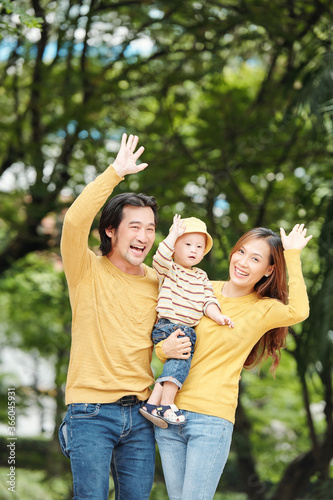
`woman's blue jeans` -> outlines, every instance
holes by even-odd
[[[65,418],[59,429],[59,440],[63,453],[70,458],[73,478],[74,500],[108,500],[110,469],[114,480],[116,500],[148,500],[153,485],[155,461],[155,445],[153,425],[139,413],[140,403],[130,406],[125,406],[115,403],[108,404],[69,404]]]
[[[170,500],[212,500],[229,454],[233,429],[233,424],[229,421],[217,417],[181,410],[186,419],[186,424],[178,426],[171,425],[166,429],[155,427],[155,435],[161,457],[164,476]]]

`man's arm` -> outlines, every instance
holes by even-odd
[[[62,234],[61,245],[61,250],[64,268],[68,282],[74,285],[81,279],[86,269],[89,258],[88,239],[92,223],[97,213],[102,207],[112,192],[114,188],[127,174],[139,172],[147,167],[147,163],[142,163],[136,166],[136,162],[143,152],[145,148],[141,147],[135,152],[139,137],[130,135],[128,139],[126,134],[123,134],[120,148],[114,163],[110,166],[92,182],[87,185],[68,210],[65,217]]]

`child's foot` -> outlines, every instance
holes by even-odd
[[[157,415],[169,424],[178,425],[184,424],[185,422],[185,417],[175,404],[171,404],[169,405],[160,405],[156,407],[156,409]]]
[[[140,413],[147,419],[153,423],[157,426],[161,428],[167,428],[168,426],[168,422],[157,414],[157,406],[149,403],[145,403],[139,410]]]

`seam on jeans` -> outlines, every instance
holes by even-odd
[[[129,423],[128,427],[129,427],[127,432],[122,432],[119,436],[120,439],[128,436],[132,430],[132,406],[126,406],[128,407],[124,407],[129,409]],[[123,431],[124,429],[124,419],[125,413],[124,408],[122,408],[123,420]]]
[[[100,408],[100,404],[96,404],[95,411],[92,413],[87,414],[85,413],[71,414],[70,418],[72,419],[83,418],[89,418],[94,417],[97,415],[98,415]],[[75,405],[73,404],[70,406],[72,407]],[[88,405],[87,403],[86,406]]]
[[[118,491],[117,499],[116,497],[115,500],[120,500],[121,496],[120,488],[120,484],[118,472],[116,464],[116,461],[114,453],[112,455],[111,463],[113,475],[115,475],[117,480],[117,488],[115,488],[115,492]],[[115,480],[114,476],[113,479],[114,480]]]
[[[225,439],[225,435],[226,425],[224,424],[222,429],[221,430],[222,432],[220,436],[219,446],[216,449],[213,460],[210,460],[210,466],[206,475],[206,480],[204,484],[205,487],[203,491],[204,492],[206,491],[206,485],[207,485],[210,473],[216,460],[216,457],[218,453],[221,449],[223,443]],[[201,498],[197,500],[204,500],[204,493],[199,497]],[[222,474],[228,457],[227,455],[225,462],[222,472]],[[222,477],[220,476],[219,480]]]

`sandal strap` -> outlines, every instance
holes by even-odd
[[[157,409],[157,405],[152,404],[148,403],[146,403],[141,406],[144,406],[149,413],[152,413],[153,410]]]
[[[179,417],[184,417],[184,416],[180,410],[179,410],[175,404],[172,404],[168,405],[163,405],[157,406],[156,410],[157,414],[158,415],[168,421],[173,422],[176,416],[178,421]],[[165,413],[168,409],[172,411],[172,413],[166,416],[165,417]]]

